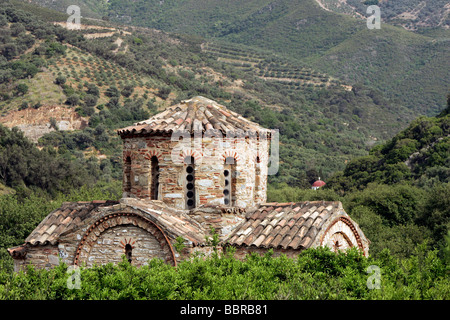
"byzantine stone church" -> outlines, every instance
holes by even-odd
[[[293,258],[304,249],[326,245],[335,251],[357,246],[367,257],[369,242],[359,227],[345,212],[340,202],[318,201],[279,203],[266,201],[267,177],[274,160],[270,158],[272,131],[250,121],[212,100],[199,96],[172,106],[147,120],[119,130],[119,134],[123,141],[123,197],[118,201],[100,201],[65,203],[46,217],[26,239],[24,244],[7,250],[14,260],[15,271],[21,270],[28,263],[40,268],[50,268],[62,262],[78,266],[121,262],[124,255],[131,264],[138,266],[145,264],[152,258],[159,258],[173,265],[197,252],[207,255],[213,251],[209,240],[213,228],[220,238],[219,248],[236,247],[235,256],[240,259],[253,252],[261,254],[272,248],[275,256],[281,253]],[[178,252],[174,244],[184,243],[184,248]]]

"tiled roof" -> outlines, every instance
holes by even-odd
[[[333,219],[342,209],[342,204],[339,202],[311,201],[313,202],[283,203],[269,203],[263,204],[255,210],[251,211],[246,214],[246,221],[233,231],[228,238],[227,243],[234,246],[243,246],[263,248],[286,249],[302,249],[309,248],[314,242],[318,233],[325,222],[329,219]]]
[[[118,203],[118,201],[94,201],[90,202],[69,202],[63,203],[61,207],[51,212],[34,230],[26,239],[24,243],[31,245],[43,245],[50,244],[54,245],[58,243],[59,236],[66,231],[78,226],[81,225],[84,220],[92,216],[91,212],[99,207],[113,205]]]
[[[268,248],[301,250],[317,245],[319,236],[333,221],[346,215],[340,202],[312,201],[311,202],[285,203],[266,203],[245,213],[245,220],[238,225],[222,243],[240,247]],[[25,241],[25,245],[33,246],[50,244],[55,245],[68,234],[79,228],[87,228],[101,218],[122,212],[134,212],[152,221],[163,229],[168,236],[173,239],[180,236],[194,246],[200,246],[205,245],[205,231],[201,224],[188,216],[184,210],[180,210],[169,207],[161,201],[148,201],[131,198],[125,198],[120,201],[100,201],[65,203],[59,208],[50,213],[36,228]],[[19,257],[24,255],[24,245],[8,249],[12,256]],[[216,207],[217,211],[224,212],[225,208]]]
[[[321,187],[327,184],[325,182],[321,180],[319,180],[315,181],[312,185],[312,187]]]
[[[226,134],[227,131],[236,132],[240,130],[254,134],[261,132],[269,132],[270,130],[264,128],[257,124],[246,119],[242,116],[230,110],[214,101],[201,96],[197,96],[189,100],[185,100],[180,103],[170,107],[149,119],[118,130],[119,135],[158,133],[163,132],[170,133],[180,131],[187,131],[191,134],[195,132],[204,132],[211,129],[219,130],[222,134]]]
[[[168,235],[170,237],[174,239],[180,236],[182,237],[190,243],[196,246],[205,244],[205,234],[203,229],[200,224],[188,216],[185,212],[185,210],[176,209],[168,206],[161,201],[156,201],[154,200],[148,201],[132,198],[127,198],[120,201],[128,206],[144,212],[148,218],[160,226],[162,226],[164,230]]]
[[[136,199],[122,199],[123,205],[116,201],[69,202],[65,203],[59,208],[50,213],[35,229],[25,240],[25,244],[34,246],[50,244],[54,245],[58,243],[61,237],[82,226],[96,221],[105,215],[120,211],[125,208],[123,204],[132,208],[140,211],[144,217],[161,226],[168,235],[173,238],[181,236],[194,245],[200,245],[204,243],[205,237],[203,230],[199,224],[178,210],[168,207],[160,201],[144,201]]]

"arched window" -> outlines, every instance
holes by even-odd
[[[255,170],[255,183],[254,196],[254,200],[256,201],[258,197],[258,194],[261,189],[261,161],[259,156],[256,157]]]
[[[129,156],[127,156],[124,165],[124,179],[123,186],[124,192],[131,192],[131,157]]]
[[[150,198],[153,200],[158,200],[159,179],[159,162],[157,157],[154,155],[151,159],[151,179]]]
[[[185,163],[184,167],[185,171],[185,190],[186,208],[189,209],[195,208],[195,167],[194,158],[191,156],[187,156],[184,161]]]
[[[131,245],[132,244],[126,244],[125,247],[125,254],[126,258],[130,264],[132,261],[132,249],[133,249]]]
[[[224,177],[224,188],[223,192],[224,198],[224,204],[229,206],[233,206],[235,202],[236,178],[237,173],[236,172],[236,160],[232,157],[227,157],[225,160],[223,175]]]

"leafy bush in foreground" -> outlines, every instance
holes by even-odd
[[[215,254],[207,258],[196,256],[182,262],[176,267],[170,266],[157,259],[150,260],[148,265],[138,268],[131,265],[125,260],[117,265],[110,264],[88,268],[80,268],[80,289],[68,289],[68,282],[73,283],[68,267],[63,264],[51,270],[36,270],[31,266],[26,273],[11,274],[4,271],[0,271],[0,299],[149,299],[328,299],[450,299],[450,280],[448,276],[448,268],[437,256],[435,251],[426,253],[420,250],[408,259],[396,261],[386,249],[378,259],[366,258],[354,249],[336,254],[326,248],[307,249],[294,260],[285,256],[273,257],[271,250],[262,257],[256,254],[248,255],[244,261],[233,258],[233,250],[221,256]],[[372,265],[379,266],[381,289],[369,289],[368,284],[373,283],[374,273],[367,273],[367,268]]]

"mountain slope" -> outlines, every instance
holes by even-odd
[[[368,156],[355,159],[348,164],[343,172],[334,176],[328,183],[329,187],[346,191],[365,188],[370,183],[394,184],[408,181],[419,186],[431,186],[450,182],[450,95],[447,108],[438,117],[420,117],[411,123],[409,127],[399,133],[386,143],[373,148]]]
[[[1,121],[12,119],[11,124],[28,119],[23,113],[39,117],[50,132],[39,140],[40,145],[79,155],[80,151],[87,156],[93,155],[101,159],[109,158],[118,175],[120,168],[117,163],[120,152],[120,142],[112,130],[141,120],[173,103],[198,95],[214,99],[248,118],[268,128],[279,129],[281,136],[280,150],[281,164],[279,173],[271,178],[271,182],[286,182],[292,185],[308,187],[307,170],[316,170],[324,179],[333,172],[343,169],[346,163],[354,157],[366,154],[371,146],[392,136],[412,119],[412,113],[399,104],[390,102],[381,92],[363,85],[343,87],[326,74],[298,65],[293,61],[264,50],[253,52],[251,47],[213,43],[199,37],[175,35],[151,29],[108,26],[72,31],[34,19],[29,13],[18,20],[10,16],[14,11],[7,10],[6,17],[11,21],[2,27],[2,36],[21,24],[35,41],[35,46],[11,56],[1,64],[1,69],[10,71],[17,65],[34,66],[32,76],[8,80],[0,85],[0,92],[6,93],[0,103]],[[48,110],[65,110],[84,119],[84,126],[68,128],[77,130],[70,132],[61,123],[66,120]],[[212,52],[215,48],[222,57],[227,54],[236,59],[248,59],[250,67],[234,66]],[[22,36],[14,36],[3,40],[15,45]],[[18,90],[20,84],[24,84],[29,88],[23,92]],[[47,13],[42,13],[46,20],[52,17]],[[40,37],[48,39],[41,43]],[[22,23],[31,18],[31,23]]]
[[[448,29],[450,25],[449,12],[450,14],[450,6],[447,0],[390,0],[367,0],[363,1],[359,0],[316,0],[324,9],[338,13],[342,13],[359,18],[366,16],[366,10],[369,5],[378,5],[382,13],[382,19],[391,24],[398,25],[410,30],[418,30],[426,28],[437,28]]]
[[[313,0],[277,1],[261,0],[245,1],[227,1],[226,5],[222,2],[203,0],[166,1],[158,2],[119,0],[111,0],[108,14],[114,19],[136,25],[146,26],[172,32],[195,34],[206,37],[253,45],[271,50],[280,54],[287,55],[331,75],[349,81],[366,83],[384,92],[391,98],[398,98],[400,102],[415,110],[428,115],[435,115],[444,104],[450,77],[448,65],[450,58],[448,47],[449,36],[441,38],[442,43],[437,43],[433,38],[407,32],[402,29],[383,24],[381,30],[368,30],[364,20],[352,18],[324,10]],[[411,81],[411,76],[415,79],[428,79],[427,87],[432,87],[425,94],[421,94],[422,83]],[[392,66],[396,66],[396,72],[391,74]],[[421,93],[412,97],[410,92]]]

